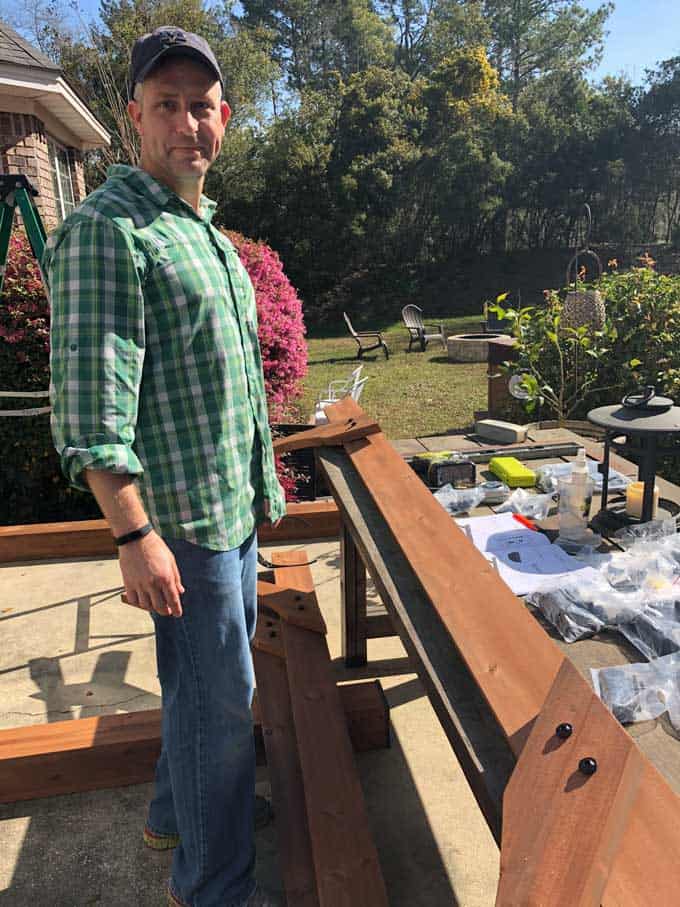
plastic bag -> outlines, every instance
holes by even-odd
[[[574,583],[555,589],[537,591],[527,596],[527,601],[539,609],[551,624],[555,627],[566,642],[571,642],[594,635],[605,627],[605,614],[598,613],[599,607],[596,603],[597,589],[595,585]]]
[[[614,533],[614,537],[617,541],[624,549],[628,549],[642,542],[648,542],[660,540],[676,534],[675,520],[671,518],[664,520],[655,520],[645,523],[629,526],[621,529]]]
[[[547,464],[536,469],[536,483],[538,488],[547,493],[551,493],[557,490],[557,486],[559,478],[570,478],[572,470],[572,463],[563,463]],[[609,469],[609,492],[623,491],[632,480],[615,470]],[[594,460],[587,460],[588,471],[596,491],[601,491],[603,483],[603,476],[599,469],[600,464]]]
[[[517,488],[504,503],[494,509],[498,513],[509,512],[540,520],[546,518],[550,510],[555,504],[552,494],[538,494],[530,493],[522,488]]]
[[[680,735],[680,653],[676,652],[653,660],[646,664],[634,664],[590,670],[595,691],[622,724],[654,719],[667,712],[674,731]]]
[[[483,501],[485,495],[480,486],[476,486],[469,488],[456,489],[450,483],[443,486],[434,493],[434,496],[439,502],[451,515],[455,515],[473,510],[476,507]]]

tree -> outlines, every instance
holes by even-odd
[[[339,75],[343,80],[372,64],[387,64],[393,55],[393,45],[389,29],[373,10],[370,0],[243,0],[242,22],[247,26],[267,29],[272,38],[273,56],[284,74],[287,88],[299,93],[307,89],[322,90]]]
[[[581,74],[601,59],[604,25],[613,8],[613,3],[607,1],[591,13],[575,0],[484,0],[484,12],[490,24],[492,35],[490,49],[490,59],[497,70],[512,101],[513,109],[517,109],[522,91],[535,79],[546,74],[566,71],[572,74]]]

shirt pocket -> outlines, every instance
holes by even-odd
[[[227,275],[222,264],[210,249],[188,242],[169,242],[157,248],[154,263],[145,283],[148,324],[159,342],[180,340],[185,347],[200,341],[214,344],[228,328],[229,313],[233,310]]]

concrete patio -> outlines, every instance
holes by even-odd
[[[304,546],[316,562],[312,568],[319,601],[329,628],[328,641],[339,681],[379,676],[389,703],[393,737],[391,749],[359,755],[357,761],[392,906],[407,905],[485,907],[494,903],[499,855],[434,713],[396,638],[369,641],[369,669],[346,671],[340,659],[339,543],[321,540]],[[160,702],[150,616],[119,602],[121,586],[117,562],[112,559],[87,559],[0,566],[2,645],[0,656],[0,726],[8,727],[158,707]],[[0,905],[53,907],[88,905],[155,907],[165,904],[164,890],[172,857],[144,849],[140,836],[151,786],[147,784],[0,806]],[[264,883],[280,889],[275,825],[258,834],[258,874]],[[259,769],[259,786],[267,793],[266,769]]]

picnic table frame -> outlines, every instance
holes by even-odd
[[[501,877],[497,907],[537,904],[624,907],[646,904],[675,904],[680,876],[680,801],[669,785],[597,698],[576,668],[433,498],[430,492],[379,432],[332,448],[324,447],[317,455],[341,514],[342,586],[345,658],[351,665],[366,663],[366,639],[398,633],[417,672],[501,850]],[[352,401],[342,401],[325,410],[332,424],[361,419],[365,413]],[[365,613],[365,567],[369,571],[388,614]],[[579,771],[581,758],[595,756],[601,768],[589,778]],[[574,736],[562,741],[554,730],[566,721],[574,726]]]

